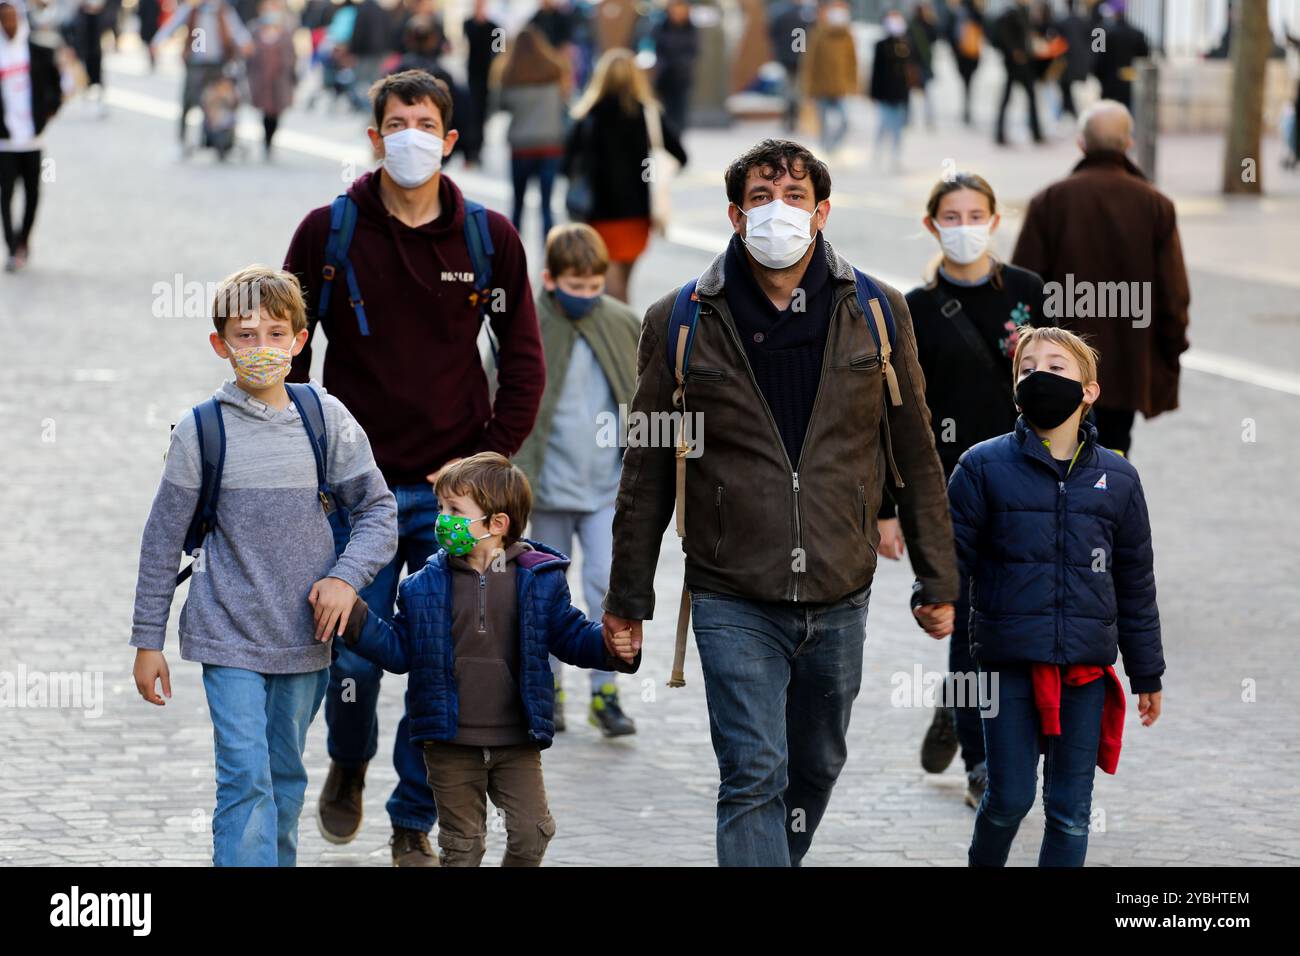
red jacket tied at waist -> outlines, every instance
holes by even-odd
[[[1112,666],[1102,667],[1095,665],[1071,665],[1064,667],[1047,663],[1033,663],[1031,674],[1035,701],[1040,717],[1040,730],[1043,737],[1060,736],[1060,707],[1062,675],[1069,686],[1080,686],[1104,677],[1106,681],[1097,759],[1097,766],[1106,773],[1116,773],[1121,748],[1125,708],[1124,689]],[[1046,741],[1040,743],[1045,747]]]

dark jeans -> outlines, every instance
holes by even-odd
[[[996,716],[986,716],[983,723],[988,762],[988,785],[977,812],[968,858],[970,866],[1004,866],[1020,823],[1034,803],[1039,752],[1039,721],[1028,664],[989,668],[989,691],[997,706]],[[1048,738],[1043,775],[1043,797],[1046,820],[1038,866],[1081,867],[1086,856],[1094,776],[1099,743],[1106,678],[1080,686],[1061,685],[1060,737]]]
[[[980,763],[985,761],[985,749],[982,723],[980,718],[978,702],[969,700],[968,695],[956,702],[951,702],[957,736],[960,744],[962,760],[968,773]],[[961,593],[955,608],[954,629],[950,639],[949,672],[958,675],[967,675],[975,673],[977,668],[969,649],[969,579],[963,574],[960,579]],[[960,681],[959,686],[970,686],[964,681]]]
[[[1101,446],[1122,453],[1127,457],[1131,446],[1131,433],[1135,418],[1135,409],[1109,409],[1094,406],[1092,410],[1093,419],[1098,431],[1098,441]]]
[[[330,680],[324,703],[328,729],[327,746],[330,759],[344,767],[355,767],[372,759],[377,754],[379,733],[377,707],[383,669],[347,648],[341,641],[333,642],[338,654],[330,669]],[[430,484],[423,482],[413,485],[392,485],[398,508],[399,543],[396,556],[359,595],[373,612],[389,621],[394,610],[399,578],[404,564],[410,574],[418,571],[439,548],[434,532],[439,505]],[[392,756],[399,780],[386,806],[393,825],[429,832],[438,816],[421,748],[411,743],[408,718],[405,709],[396,730]]]
[[[12,256],[21,248],[26,248],[34,222],[39,199],[41,171],[41,153],[38,149],[19,152],[0,151],[0,216],[2,220],[4,237],[9,252]],[[12,208],[16,185],[21,180],[24,194],[24,211],[20,227],[16,230],[13,225]]]
[[[656,84],[656,92],[663,106],[665,117],[679,134],[686,129],[688,118],[691,87],[689,79],[675,78],[667,78]]]
[[[93,13],[82,10],[78,12],[76,24],[77,52],[82,61],[87,74],[87,86],[102,86],[102,35],[108,24],[106,17],[107,11],[103,10]]]
[[[525,197],[529,182],[534,178],[538,179],[540,192],[543,227],[543,240],[554,224],[552,208],[552,192],[561,161],[560,156],[534,157],[524,157],[515,155],[511,160],[514,196],[512,219],[516,231],[522,234],[522,220]]]
[[[720,770],[716,841],[719,866],[798,866],[807,852],[847,756],[845,737],[861,678],[866,615],[871,586],[837,603],[817,605],[757,601],[699,590],[691,594],[695,638],[703,670],[713,746]]]
[[[1035,141],[1040,141],[1042,136],[1039,124],[1033,73],[1029,68],[1008,63],[1004,90],[998,114],[996,130],[996,138],[999,143],[1005,142],[1005,116],[1012,93],[1013,85],[1020,84],[1027,95],[1031,133]]]

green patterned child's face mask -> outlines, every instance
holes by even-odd
[[[491,536],[490,532],[477,538],[470,532],[470,525],[474,522],[488,520],[486,515],[474,518],[453,515],[446,513],[439,513],[435,527],[435,534],[440,544],[449,555],[463,557],[472,552],[477,541]]]

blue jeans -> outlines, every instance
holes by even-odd
[[[876,105],[879,116],[879,123],[876,140],[875,158],[877,162],[881,156],[886,140],[892,140],[892,152],[895,163],[901,155],[901,138],[908,119],[908,106],[907,102],[894,104],[877,101]]]
[[[575,534],[583,551],[583,590],[587,617],[598,621],[602,615],[603,599],[608,586],[612,551],[612,524],[615,506],[611,505],[598,511],[588,513],[552,510],[533,510],[531,517],[530,537],[571,556]],[[590,673],[590,685],[594,695],[604,683],[616,683],[615,672],[592,669]],[[552,655],[550,665],[556,680],[560,681],[564,664]]]
[[[988,767],[988,785],[977,812],[968,859],[971,866],[1004,866],[1019,825],[1034,803],[1039,755],[1039,719],[1028,665],[1005,665],[989,671],[997,676],[995,717],[982,714]],[[1038,866],[1082,867],[1086,852],[1106,678],[1080,686],[1070,686],[1062,682],[1060,716],[1061,736],[1048,739],[1043,776],[1043,797],[1046,820]]]
[[[302,758],[308,729],[319,708],[328,678],[327,669],[301,674],[264,674],[240,668],[203,664],[203,681],[214,731],[217,801],[212,821],[214,866],[295,866],[299,822],[308,776]]]
[[[827,151],[832,151],[838,148],[848,131],[848,121],[843,98],[819,97],[816,101],[819,116],[822,144]]]
[[[325,700],[329,757],[341,766],[354,768],[371,760],[377,754],[379,732],[377,710],[383,668],[348,649],[341,640],[333,642],[337,655],[330,669],[329,687]],[[398,549],[395,557],[360,594],[372,613],[391,621],[402,567],[414,574],[439,547],[434,531],[439,506],[431,485],[427,481],[411,485],[392,485],[398,508]],[[392,825],[429,832],[436,821],[437,813],[421,749],[410,742],[408,717],[404,708],[393,745],[393,761],[399,780],[386,806]]]
[[[757,601],[698,590],[691,595],[695,637],[703,669],[712,740],[720,772],[716,841],[719,866],[798,866],[808,850],[847,755],[845,737],[861,679],[866,616],[870,585],[838,603],[818,605]]]
[[[544,240],[554,224],[552,208],[552,194],[555,180],[561,164],[561,156],[533,157],[512,156],[511,163],[514,195],[512,221],[516,231],[522,234],[522,219],[528,183],[535,177],[539,183]]]

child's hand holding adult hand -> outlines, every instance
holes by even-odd
[[[629,664],[635,662],[636,652],[633,647],[632,630],[628,628],[614,633],[612,640],[615,655]]]
[[[156,681],[161,680],[163,695],[170,700],[172,696],[169,671],[164,655],[161,651],[138,648],[133,673],[137,689],[145,701],[160,706],[165,706],[165,701],[156,691]]]
[[[949,603],[917,606],[913,611],[914,615],[923,629],[932,637],[936,639],[943,639],[952,634],[955,618],[954,604]]]
[[[351,610],[357,599],[357,593],[352,586],[338,578],[327,577],[318,581],[313,585],[308,599],[313,608],[316,628],[316,640],[324,642],[343,633]]]
[[[1150,726],[1159,718],[1161,711],[1161,691],[1152,693],[1142,693],[1138,695],[1138,709],[1141,719],[1141,723],[1145,726]]]
[[[641,648],[643,637],[642,622],[622,618],[605,611],[602,617],[602,635],[608,652],[631,663]],[[630,640],[630,654],[625,657],[620,648],[620,640],[625,647]]]

